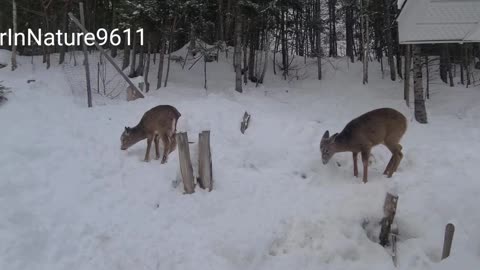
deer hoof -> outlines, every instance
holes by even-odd
[[[150,160],[148,159],[143,159],[145,160],[143,161],[148,163]]]

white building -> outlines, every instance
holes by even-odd
[[[480,42],[480,0],[404,0],[403,2],[399,0],[399,5],[401,5],[401,11],[397,19],[400,44],[423,44]]]

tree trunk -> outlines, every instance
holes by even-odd
[[[237,15],[235,21],[235,29],[234,33],[235,37],[235,47],[234,58],[235,80],[235,90],[238,92],[242,93],[242,73],[241,66],[242,56],[241,45],[242,41],[241,34],[242,26],[240,12],[239,7],[237,7]]]
[[[126,39],[127,35],[126,33],[125,36],[124,49],[122,65],[122,70],[125,70],[130,64],[130,47]]]
[[[346,7],[346,12],[345,10],[346,16],[345,20],[346,30],[346,54],[350,59],[353,64],[354,62],[354,54],[353,49],[354,43],[353,30],[354,32],[353,6],[352,7],[351,5]]]
[[[446,44],[444,44],[440,46],[442,46],[440,60],[440,76],[441,80],[445,83],[448,83],[448,78],[447,80],[448,72],[448,45]]]
[[[12,0],[12,14],[13,28],[13,32],[14,34],[17,33],[17,10],[16,1],[14,0]],[[16,58],[17,50],[15,42],[13,42],[12,46],[11,65],[11,70],[14,71],[17,67],[17,63]]]
[[[162,84],[163,70],[164,65],[165,47],[165,40],[163,36],[163,34],[160,40],[159,61],[157,62],[159,63],[157,77],[157,89],[161,88]]]
[[[413,46],[408,44],[406,45],[405,46],[405,62],[404,81],[404,100],[406,101],[406,105],[409,106],[410,98],[410,84],[411,64],[411,46]]]
[[[321,8],[320,4],[321,4],[320,0],[316,0],[316,10],[315,15],[317,18],[317,22],[318,22],[315,29],[316,39],[316,46],[317,66],[317,76],[318,80],[322,80],[322,69],[321,65],[322,65],[321,59],[322,55],[321,40],[321,19],[320,21],[321,13]]]
[[[447,48],[446,52],[447,54],[447,69],[449,78],[450,86],[451,87],[453,87],[454,86],[452,70],[452,66],[450,53],[448,47]]]
[[[336,0],[328,0],[329,18],[329,56],[332,57],[337,57],[337,45],[336,24]]]
[[[369,21],[368,16],[366,11],[367,9],[368,4],[368,0],[361,0],[361,6],[362,38],[362,50],[363,54],[362,58],[363,64],[363,84],[367,84],[368,82],[368,76],[369,46],[369,25],[368,27]]]
[[[82,47],[84,55],[84,62],[86,74],[87,97],[88,107],[92,107],[92,95],[90,81],[90,73],[88,57],[87,46],[85,42],[82,42]],[[84,27],[85,25],[84,10],[82,1],[79,3],[80,13],[81,23]]]
[[[282,53],[282,57],[283,77],[286,81],[288,74],[289,69],[288,64],[289,66],[288,59],[288,44],[286,26],[286,21],[285,23],[286,17],[286,11],[282,9],[281,14],[281,33]]]
[[[218,0],[218,25],[217,40],[222,41],[224,40],[224,27],[223,23],[224,19],[223,18],[223,0]]]
[[[145,60],[144,62],[145,54],[145,45],[141,45],[140,48],[139,60],[138,65],[135,72],[137,76],[143,76],[144,72],[144,68]],[[144,41],[143,44],[145,44]],[[141,40],[140,42],[142,42]]]
[[[270,44],[270,36],[268,32],[268,30],[266,30],[263,47],[264,51],[264,59],[262,72],[260,77],[257,81],[257,85],[260,83],[264,84],[263,83],[267,69],[268,61],[268,55]]]
[[[425,56],[425,60],[426,74],[426,98],[428,99],[430,98],[429,93],[430,95],[429,90],[430,79],[429,68],[429,60],[428,56]]]
[[[171,55],[173,48],[173,42],[174,38],[173,34],[175,30],[177,18],[176,15],[173,20],[173,22],[171,26],[169,40],[168,48],[169,53],[167,65],[166,77],[165,78],[164,87],[167,87],[167,84],[169,75],[171,60]]]
[[[147,44],[147,57],[145,71],[145,76],[144,74],[145,82],[145,90],[147,93],[150,89],[150,84],[148,80],[149,76],[150,66],[151,45],[151,34],[149,33]]]
[[[387,47],[387,53],[390,70],[391,81],[395,81],[396,79],[396,72],[394,59],[393,54],[393,50],[391,24],[391,19],[390,10],[392,1],[390,0],[384,0],[384,14],[386,31],[385,31]]]
[[[116,28],[117,26],[117,13],[115,7],[115,1],[113,1],[111,2],[112,6],[112,28]],[[115,58],[117,55],[117,53],[118,47],[112,45],[111,50],[111,57]]]
[[[70,2],[66,1],[64,7],[64,9],[62,17],[62,31],[63,33],[67,33],[67,28],[68,20],[67,15],[69,7],[69,3]],[[66,50],[67,52],[67,47],[64,43],[63,46],[60,47],[59,64],[63,64],[65,60]],[[63,44],[65,41],[65,39],[63,39]]]
[[[136,63],[136,57],[137,39],[136,30],[137,29],[133,28],[132,35],[133,35],[132,39],[133,39],[132,43],[131,56],[130,55],[131,60],[129,77],[132,78],[137,76],[136,71],[135,73]]]
[[[414,80],[414,112],[416,121],[423,124],[427,123],[427,114],[425,105],[422,75],[421,49],[420,45],[414,45],[414,75],[415,73]]]

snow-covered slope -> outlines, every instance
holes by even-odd
[[[371,226],[381,218],[383,199],[387,191],[398,193],[400,199],[396,218],[399,228],[398,259],[399,269],[476,269],[480,260],[480,213],[477,209],[480,195],[479,139],[480,89],[434,85],[428,105],[430,124],[417,124],[402,99],[402,83],[382,80],[374,67],[367,86],[361,85],[361,66],[341,59],[325,64],[325,81],[307,79],[286,83],[269,73],[266,87],[248,87],[245,94],[234,93],[231,63],[209,63],[209,91],[202,90],[202,66],[183,72],[178,64],[172,64],[170,87],[151,92],[145,99],[129,102],[116,101],[89,109],[72,96],[71,84],[62,66],[45,71],[38,58],[32,68],[29,58],[20,58],[20,70],[0,69],[0,79],[12,90],[7,103],[0,107],[0,270],[115,269],[210,269],[214,270],[277,269],[394,269],[391,258],[387,251],[367,236],[379,228],[362,228],[367,219]],[[200,130],[211,129],[215,188],[210,194],[199,189],[192,195],[183,195],[181,186],[174,187],[179,178],[178,155],[173,152],[166,166],[153,159],[149,164],[142,161],[146,145],[143,141],[126,151],[121,151],[119,138],[124,126],[134,126],[146,110],[158,104],[172,104],[182,113],[178,129],[188,132],[191,141],[196,141]],[[337,154],[327,166],[321,165],[319,142],[324,130],[339,131],[351,119],[368,110],[386,106],[396,108],[409,118],[408,130],[402,141],[405,157],[393,179],[387,179],[381,174],[391,154],[381,146],[374,148],[368,183],[353,177],[351,153]],[[440,262],[444,226],[449,222],[455,223],[456,229],[451,258]],[[244,136],[239,131],[239,124],[245,109],[252,114],[251,125]],[[191,149],[195,169],[197,148],[194,143]],[[8,59],[8,53],[3,50],[1,57]],[[315,74],[314,66],[307,71]]]

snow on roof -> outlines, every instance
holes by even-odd
[[[451,43],[480,42],[480,0],[408,0],[404,5],[397,19],[399,31],[399,41],[401,44],[424,43]]]

